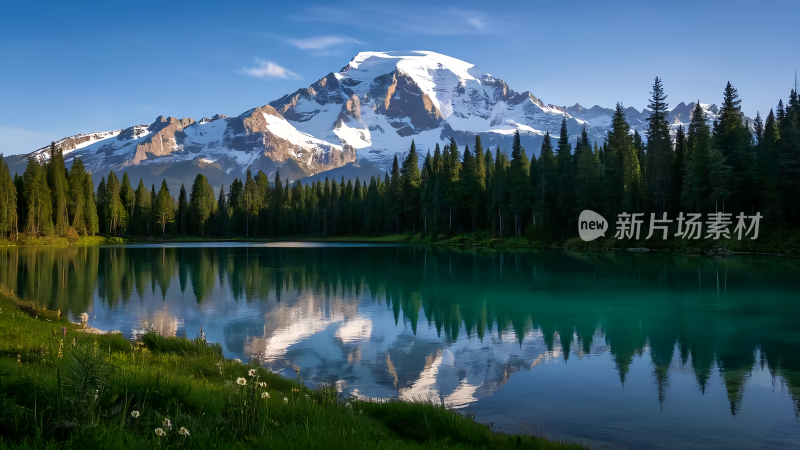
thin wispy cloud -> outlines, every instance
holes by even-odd
[[[300,78],[299,74],[291,71],[271,61],[263,60],[256,58],[254,67],[243,67],[238,72],[243,75],[255,78],[265,79],[276,78],[286,79],[291,78],[296,79]]]
[[[483,31],[484,27],[483,21],[479,18],[471,18],[467,20],[467,23],[473,26],[474,26],[477,31]]]
[[[350,37],[342,36],[319,36],[317,37],[313,37],[301,39],[288,39],[287,41],[298,48],[304,50],[327,50],[333,48],[340,47],[347,44],[362,44],[359,40]]]
[[[383,32],[398,33],[413,33],[418,35],[439,36],[483,33],[490,29],[502,29],[500,20],[495,20],[482,12],[451,8],[430,7],[423,10],[416,8],[410,9],[392,5],[381,4],[361,8],[357,11],[338,9],[325,7],[311,8],[304,15],[293,17],[297,20],[330,23],[356,28],[379,30]],[[492,24],[499,24],[495,28]]]

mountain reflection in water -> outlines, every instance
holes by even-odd
[[[721,420],[750,412],[774,427],[795,424],[785,439],[797,439],[797,417],[800,410],[800,282],[798,261],[744,258],[714,259],[676,254],[574,253],[563,251],[459,251],[404,247],[324,246],[313,248],[243,246],[233,247],[130,246],[126,247],[14,248],[0,249],[0,281],[23,296],[69,313],[73,319],[86,310],[96,327],[122,330],[128,337],[146,321],[167,335],[195,337],[202,326],[208,339],[222,344],[227,356],[259,360],[262,364],[293,378],[298,370],[304,381],[336,384],[346,392],[369,397],[431,398],[458,406],[468,405],[510,428],[524,417],[543,425],[561,427],[564,421],[573,422],[565,436],[621,443],[623,432],[586,430],[578,417],[558,419],[558,412],[545,412],[547,393],[535,386],[509,385],[520,372],[536,373],[536,366],[552,366],[545,382],[572,408],[619,408],[619,420],[634,407],[662,411],[686,405],[701,405],[710,390],[727,399],[702,413]],[[535,392],[540,404],[518,403]],[[771,379],[773,397],[759,394]],[[747,419],[729,425],[734,435]],[[760,445],[756,424],[750,435]],[[751,385],[753,402],[745,402]],[[505,398],[506,407],[491,404]]]

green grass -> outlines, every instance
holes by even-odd
[[[309,389],[296,382],[265,371],[257,364],[248,365],[225,359],[219,345],[183,338],[165,338],[153,332],[146,334],[140,343],[131,343],[119,335],[93,335],[80,332],[79,327],[67,321],[58,313],[18,299],[12,292],[0,286],[0,449],[129,449],[182,448],[192,449],[309,448],[342,449],[420,449],[437,448],[460,449],[556,449],[583,448],[534,437],[499,434],[468,417],[431,402],[371,402],[346,400],[332,388]],[[159,427],[167,432],[162,438],[155,433]],[[181,427],[188,429],[189,437],[179,434]],[[244,386],[237,384],[239,377],[247,381]],[[169,419],[172,429],[163,424]]]
[[[14,246],[45,246],[66,247],[72,245],[89,245],[112,244],[126,243],[129,240],[119,237],[112,237],[99,235],[95,236],[82,236],[75,240],[71,240],[65,237],[51,236],[33,236],[25,234],[20,234],[11,239],[7,237],[0,238],[0,248]]]

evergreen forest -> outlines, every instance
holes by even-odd
[[[266,238],[303,235],[325,237],[403,233],[445,235],[485,230],[497,237],[521,236],[542,240],[563,240],[576,235],[579,211],[591,208],[613,222],[620,212],[676,216],[679,212],[708,214],[717,211],[763,215],[765,234],[793,232],[800,228],[800,100],[796,89],[763,119],[758,113],[752,124],[745,120],[737,90],[729,83],[725,86],[719,115],[710,123],[698,101],[687,128],[669,129],[667,96],[660,78],[655,79],[647,108],[651,113],[642,136],[628,124],[622,104],[617,103],[610,129],[602,142],[592,142],[584,129],[574,148],[568,136],[566,116],[556,136],[546,132],[538,157],[528,158],[517,131],[511,149],[483,148],[479,134],[473,142],[451,142],[423,155],[418,152],[412,139],[408,153],[394,158],[390,173],[367,180],[327,180],[306,184],[281,180],[279,171],[271,181],[261,170],[216,190],[201,173],[188,189],[182,185],[178,193],[170,192],[166,182],[148,187],[140,180],[135,188],[126,172],[119,178],[113,171],[102,178],[95,192],[92,175],[77,157],[67,170],[61,148],[51,143],[49,158],[30,158],[25,172],[11,177],[7,163],[0,159],[0,236],[13,238],[18,235],[79,237],[97,235],[166,237],[171,236]]]

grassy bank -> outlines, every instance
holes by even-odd
[[[583,447],[562,444],[527,436],[513,436],[496,433],[467,417],[432,403],[376,402],[344,400],[333,388],[311,389],[266,371],[257,364],[244,364],[223,358],[220,345],[182,338],[164,338],[155,333],[147,333],[140,343],[131,343],[119,335],[92,335],[80,331],[80,327],[65,320],[61,314],[18,299],[14,294],[0,286],[0,449],[106,448],[115,449],[186,448],[190,449],[303,448],[347,449],[368,448],[448,448],[452,449],[495,448],[562,449]]]
[[[14,246],[45,246],[66,247],[72,245],[93,245],[126,243],[129,240],[118,237],[100,236],[82,236],[77,239],[69,239],[65,237],[53,236],[35,236],[24,234],[19,234],[12,238],[0,238],[0,248]]]

